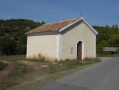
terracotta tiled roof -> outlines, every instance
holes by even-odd
[[[78,18],[62,21],[56,22],[55,23],[43,24],[43,25],[38,27],[34,29],[29,31],[30,32],[26,32],[26,34],[38,33],[43,32],[48,32],[57,31],[70,24],[78,20],[79,19],[80,19],[80,17]]]

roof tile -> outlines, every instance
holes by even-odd
[[[80,19],[80,17],[78,18],[62,21],[56,22],[54,23],[44,24],[34,29],[27,32],[25,33],[28,34],[37,33],[44,32],[48,32],[57,31],[72,23],[78,20],[79,19]]]

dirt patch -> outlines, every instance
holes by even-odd
[[[27,61],[19,61],[19,62],[28,66],[29,66],[29,67],[32,71],[33,75],[35,71],[35,74],[39,76],[43,75],[48,72],[49,72],[49,68],[50,69],[48,64],[38,63],[40,62]]]
[[[6,76],[12,71],[14,66],[13,65],[13,64],[5,60],[0,60],[0,62],[6,63],[8,65],[5,67],[6,68],[1,71],[0,72],[0,79]]]
[[[18,61],[21,63],[25,64],[29,66],[34,66],[39,64],[37,62],[27,61]]]
[[[39,63],[30,61],[19,61],[19,62],[24,64],[27,65],[34,70],[41,68],[41,65]]]

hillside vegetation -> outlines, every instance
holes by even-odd
[[[21,54],[25,54],[26,52],[26,35],[24,33],[30,30],[43,24],[45,23],[43,22],[35,22],[31,20],[21,19],[11,19],[9,20],[0,20],[0,51],[2,54],[9,55]]]
[[[102,47],[119,47],[119,29],[117,25],[112,25],[112,27],[109,27],[107,24],[105,27],[95,26],[93,26],[98,32],[99,33],[97,37],[96,44],[97,42],[97,53],[100,54],[102,53]]]
[[[43,22],[35,22],[31,20],[21,19],[12,19],[8,20],[0,20],[0,54],[7,55],[25,54],[26,54],[26,35],[24,33],[30,30],[43,24],[45,23]],[[114,25],[111,27],[107,25],[105,26],[92,26],[98,31],[99,35],[97,37],[97,53],[100,54],[102,53],[102,47],[119,47],[119,29],[117,25]]]

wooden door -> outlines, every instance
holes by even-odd
[[[77,45],[77,59],[82,60],[82,42],[80,40]]]

